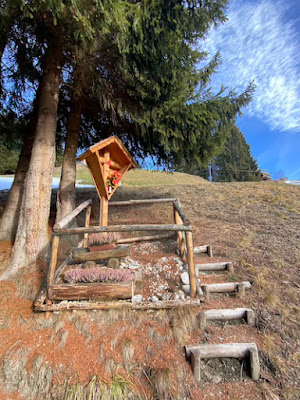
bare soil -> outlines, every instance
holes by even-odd
[[[48,263],[40,262],[23,272],[14,282],[0,282],[0,357],[1,361],[0,380],[0,399],[84,399],[73,395],[81,384],[82,389],[97,375],[108,385],[115,383],[115,378],[125,377],[127,383],[140,397],[119,396],[115,398],[172,399],[234,399],[296,400],[300,398],[300,336],[299,332],[300,310],[299,302],[300,274],[300,225],[300,187],[274,182],[214,184],[200,183],[196,185],[164,187],[119,188],[113,200],[141,198],[178,197],[194,228],[194,245],[211,244],[213,248],[215,261],[234,261],[235,272],[201,275],[202,283],[249,280],[254,284],[244,300],[232,295],[215,295],[198,309],[154,312],[104,311],[52,313],[49,319],[32,311],[32,303],[45,276]],[[189,363],[185,361],[183,346],[204,343],[227,343],[232,342],[254,342],[258,345],[261,364],[261,380],[257,383],[252,381],[239,360],[210,360],[205,363],[203,372],[205,379],[200,385],[194,381]],[[143,267],[145,277],[142,293],[145,298],[156,293],[158,284],[166,282],[165,292],[177,290],[179,281],[174,253],[174,240],[158,244],[134,246],[132,257]],[[111,208],[110,223],[167,223],[173,220],[171,207],[166,205]],[[256,327],[250,327],[244,323],[209,323],[204,334],[199,329],[197,314],[200,310],[212,308],[230,308],[244,306],[254,308],[256,315]],[[90,197],[94,200],[92,216],[94,223],[98,218],[98,200],[95,191],[80,190],[77,197],[78,203]],[[1,242],[0,247],[0,269],[4,269],[10,256],[11,244]],[[60,255],[61,261],[73,244],[66,243]],[[211,262],[207,255],[198,255],[196,262]],[[156,269],[159,264],[158,278],[153,278],[149,266]],[[53,224],[55,213],[55,192],[53,202],[50,225]],[[170,268],[166,269],[160,261],[163,257]],[[78,224],[83,225],[83,217],[78,217]],[[5,194],[0,197],[5,202]]]

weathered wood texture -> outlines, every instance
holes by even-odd
[[[192,232],[187,232],[186,235],[187,258],[188,265],[188,269],[190,285],[190,295],[193,299],[197,294],[196,277],[194,265],[194,261],[193,244]]]
[[[87,209],[85,219],[85,227],[89,227],[90,225],[91,208],[91,206],[88,206]],[[83,243],[83,247],[87,247],[88,238],[88,234],[86,232],[84,235]]]
[[[183,232],[179,231],[177,233],[177,244],[179,255],[182,257],[184,257],[186,252],[186,248],[184,238]],[[181,225],[182,223],[182,221],[178,212],[174,207],[174,221],[176,225]]]
[[[162,198],[158,199],[146,199],[122,201],[109,202],[109,206],[120,206],[137,205],[150,204],[163,203],[174,202],[177,200],[174,198]]]
[[[199,264],[195,264],[195,270],[197,274],[200,272],[220,271],[226,270],[232,272],[233,272],[233,266],[231,262],[221,262],[219,263],[213,263]]]
[[[238,319],[245,319],[250,326],[254,326],[255,318],[254,311],[250,309],[244,308],[238,308],[234,309],[215,309],[207,310],[203,311],[198,314],[200,328],[203,332],[205,329],[208,321],[212,321],[216,320],[227,321]]]
[[[50,306],[44,305],[39,306],[34,309],[37,311],[47,312],[54,311],[89,310],[99,310],[120,309],[147,310],[171,309],[181,307],[179,308],[200,307],[200,299],[190,299],[189,301],[185,300],[162,301],[156,302],[149,302],[140,304],[122,301],[96,302],[88,302],[84,301],[78,302],[67,302],[55,303]]]
[[[208,257],[213,257],[212,247],[209,245],[204,245],[200,246],[194,247],[194,254],[206,253],[210,256]]]
[[[203,344],[192,346],[185,346],[186,357],[189,359],[192,352],[199,352],[201,359],[229,357],[230,358],[243,358],[249,355],[250,349],[257,349],[256,343],[230,343],[228,344]]]
[[[74,210],[68,215],[60,221],[54,225],[53,229],[55,230],[57,229],[61,229],[65,227],[82,211],[89,206],[92,202],[92,200],[90,199],[82,203]]]
[[[116,248],[111,250],[107,250],[94,252],[86,252],[76,251],[76,249],[73,250],[72,254],[72,258],[74,262],[80,262],[91,261],[102,260],[112,258],[117,258],[126,257],[130,255],[130,246],[124,245],[120,245]]]
[[[127,299],[131,298],[134,292],[134,282],[112,282],[108,283],[104,282],[91,283],[63,284],[54,284],[50,287],[48,291],[48,295],[49,299],[54,300],[86,300],[93,299],[110,298]]]
[[[89,233],[108,232],[122,232],[145,231],[192,231],[192,227],[183,225],[162,225],[152,224],[150,225],[113,225],[104,227],[100,226],[95,226],[86,228],[84,227],[65,229],[54,229],[55,234],[60,236],[65,235],[69,235]]]
[[[174,208],[178,213],[183,222],[183,224],[188,226],[192,224],[191,223],[189,219],[180,206],[180,204],[178,200],[174,202]]]
[[[226,283],[217,283],[202,285],[202,289],[205,286],[209,291],[210,293],[214,293],[214,292],[218,293],[227,292],[233,292],[238,290],[238,286],[242,284],[243,284],[246,289],[251,289],[251,283],[249,282],[230,282]]]
[[[48,290],[49,288],[53,282],[54,278],[54,275],[57,262],[58,249],[60,238],[59,236],[54,236],[52,240],[51,249],[51,255],[50,260],[47,277],[47,286]]]
[[[43,286],[37,298],[34,303],[34,306],[37,307],[38,307],[44,304],[46,300],[47,296],[47,291],[46,286]]]
[[[260,373],[260,369],[258,352],[257,347],[255,343],[233,343],[229,344],[222,344],[202,345],[196,346],[191,350],[190,348],[190,353],[188,357],[191,359],[191,363],[194,377],[196,381],[201,382],[201,359],[210,358],[221,358],[225,357],[236,358],[241,358],[250,357],[251,375],[252,379],[256,381],[259,380]],[[188,354],[187,347],[185,352]]]
[[[124,244],[137,242],[144,241],[148,241],[165,239],[172,238],[174,235],[174,233],[165,233],[167,234],[162,234],[146,236],[133,237],[129,238],[119,239],[117,242],[117,244]]]

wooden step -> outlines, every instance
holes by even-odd
[[[194,247],[194,254],[206,253],[210,256],[208,257],[213,257],[212,247],[209,245],[204,245],[200,246]]]
[[[208,321],[218,320],[223,321],[227,321],[237,319],[246,319],[249,326],[254,326],[255,322],[255,315],[253,309],[241,308],[237,308],[235,309],[212,309],[200,312],[198,315],[200,328],[203,332],[205,329]]]
[[[250,282],[246,281],[247,282],[235,282],[221,283],[217,283],[207,284],[201,285],[201,287],[205,296],[208,301],[211,293],[222,293],[237,292],[241,298],[245,296],[245,290],[247,289],[251,289],[251,285],[252,286]]]
[[[226,270],[229,272],[233,272],[234,270],[234,268],[232,262],[218,262],[216,263],[196,264],[195,265],[195,269],[196,275],[199,275],[199,272],[207,272],[222,271]]]
[[[222,358],[241,358],[250,357],[250,361],[251,375],[252,379],[256,381],[259,380],[260,372],[260,367],[259,360],[258,351],[257,347],[255,343],[231,343],[229,344],[202,344],[194,346],[185,346],[186,358],[191,361],[192,368],[194,377],[197,382],[201,382],[201,359]]]

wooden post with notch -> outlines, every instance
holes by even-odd
[[[177,234],[177,244],[179,253],[181,257],[184,257],[185,249],[183,234],[181,231],[178,231]],[[181,225],[182,223],[179,213],[174,206],[174,220],[176,225]]]
[[[55,235],[53,238],[52,242],[51,253],[50,261],[47,278],[47,297],[46,304],[51,306],[52,302],[48,297],[48,293],[49,289],[52,284],[54,279],[54,275],[57,262],[58,249],[60,238],[60,237]],[[49,312],[46,312],[45,317],[49,319]]]
[[[100,203],[100,218],[99,225],[102,226],[107,226],[108,224],[108,199],[107,195],[105,196],[101,196]],[[103,175],[103,179],[105,188],[107,184],[107,180],[109,176],[110,170],[109,166],[106,162],[110,161],[110,153],[106,150],[104,154]]]

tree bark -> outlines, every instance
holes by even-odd
[[[45,61],[45,67],[41,84],[41,88],[38,106],[38,114],[33,146],[29,167],[25,182],[15,243],[13,249],[11,260],[9,265],[5,272],[1,275],[0,280],[9,279],[13,278],[21,267],[25,266],[36,260],[46,249],[49,241],[48,230],[48,222],[50,211],[50,204],[53,172],[55,159],[55,145],[57,118],[57,110],[59,95],[60,74],[63,55],[62,48],[58,40],[54,38],[50,41],[46,52]]]
[[[29,168],[30,161],[37,121],[38,111],[38,103],[40,88],[38,88],[30,121],[26,134],[15,174],[14,180],[0,221],[0,240],[5,240],[14,241],[17,229],[18,219],[18,215],[21,203],[26,175]]]
[[[75,185],[76,179],[76,156],[80,132],[80,125],[82,106],[82,102],[80,98],[77,98],[75,93],[74,93],[70,112],[68,118],[67,132],[65,146],[61,177],[59,188],[57,195],[57,205],[56,224],[75,209],[76,201]]]

